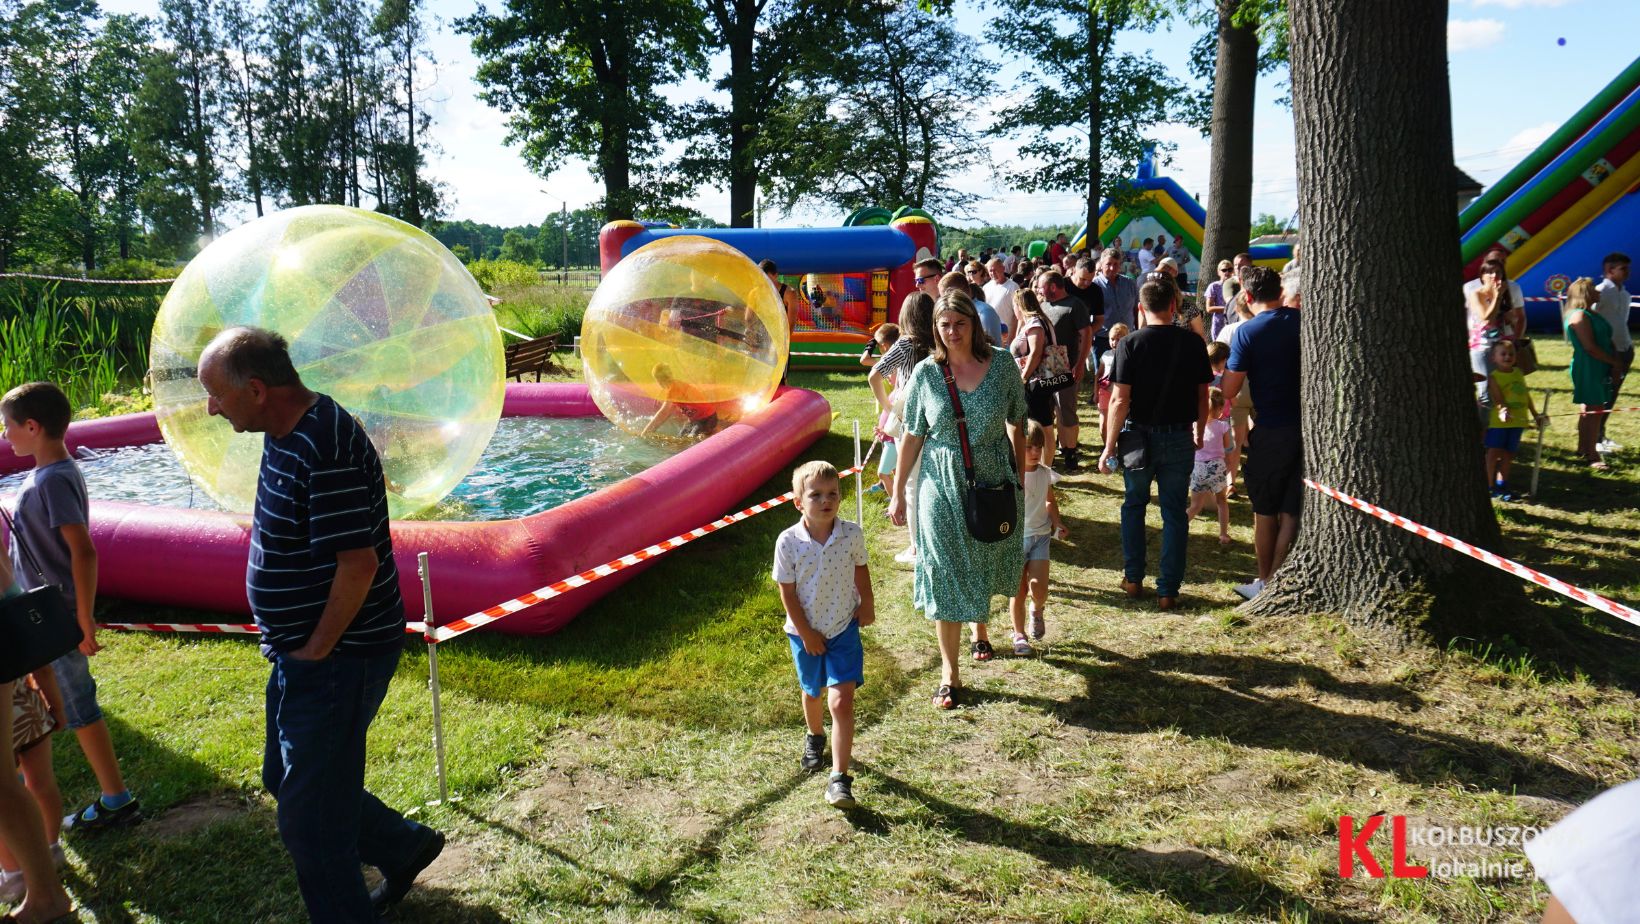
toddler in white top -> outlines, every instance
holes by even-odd
[[[1225,460],[1226,454],[1235,446],[1231,434],[1231,422],[1224,417],[1225,402],[1222,391],[1217,387],[1209,387],[1210,413],[1201,448],[1197,450],[1190,482],[1191,499],[1187,517],[1192,520],[1210,503],[1216,508],[1220,530],[1219,541],[1222,546],[1231,543],[1229,532],[1229,511],[1227,493],[1229,479]]]
[[[802,692],[802,704],[808,732],[800,765],[811,772],[824,767],[824,711],[821,696],[827,693],[833,724],[833,771],[825,795],[829,803],[844,810],[856,807],[849,768],[854,727],[854,691],[863,681],[863,653],[858,630],[874,622],[874,606],[864,534],[859,525],[838,518],[842,487],[837,470],[827,462],[813,461],[798,467],[793,476],[794,502],[802,516],[800,522],[782,532],[776,542],[773,579],[777,582],[786,616],[785,628]]]
[[[1049,576],[1049,538],[1065,538],[1069,532],[1060,518],[1052,486],[1061,477],[1041,461],[1047,443],[1045,431],[1037,421],[1027,421],[1026,465],[1022,475],[1024,498],[1024,519],[1023,540],[1026,559],[1017,593],[1009,599],[1013,626],[1013,649],[1017,656],[1029,656],[1032,652],[1031,640],[1041,640],[1045,634],[1045,608]],[[1027,636],[1025,608],[1027,594],[1032,602],[1029,631]]]

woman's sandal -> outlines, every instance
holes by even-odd
[[[994,649],[988,640],[977,640],[971,644],[971,653],[974,661],[983,662],[991,660],[994,655]]]
[[[957,688],[950,685],[941,685],[932,697],[932,702],[935,707],[944,710],[950,710],[955,708],[957,704]]]

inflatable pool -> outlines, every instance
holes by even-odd
[[[416,554],[430,553],[435,608],[441,623],[459,618],[704,524],[730,510],[827,431],[832,411],[822,395],[786,387],[764,408],[645,471],[552,510],[519,519],[487,522],[393,521],[392,534],[406,607],[412,620],[423,616]],[[92,500],[91,533],[99,554],[99,593],[136,602],[238,614],[249,613],[244,584],[250,537],[247,515]],[[579,612],[647,566],[647,561],[496,622],[494,630],[515,634],[546,634],[561,628]],[[517,383],[507,386],[504,416],[585,417],[599,414],[582,383]],[[67,433],[68,448],[108,449],[161,441],[160,430],[151,412],[74,423]],[[0,475],[23,470],[30,464],[0,442]]]

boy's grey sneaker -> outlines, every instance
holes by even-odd
[[[117,809],[106,808],[100,796],[84,808],[74,814],[65,817],[63,823],[64,830],[80,833],[125,826],[134,823],[140,819],[139,801],[134,797]]]
[[[852,793],[852,786],[853,778],[847,774],[833,773],[825,793],[826,801],[834,807],[841,809],[853,809],[857,807],[857,803]]]
[[[825,734],[806,734],[805,739],[805,744],[801,761],[802,769],[808,772],[814,772],[823,769],[826,763],[824,752],[825,748]]]

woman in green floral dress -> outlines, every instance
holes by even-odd
[[[1017,485],[1024,460],[1026,403],[1023,383],[1007,352],[987,344],[973,301],[966,293],[948,292],[935,305],[935,345],[933,355],[918,364],[909,378],[904,429],[889,516],[896,525],[904,525],[907,474],[921,453],[923,462],[918,494],[914,606],[935,622],[943,666],[941,683],[933,699],[940,708],[953,708],[960,690],[959,653],[963,622],[975,623],[974,653],[980,660],[991,651],[984,629],[993,596],[1014,593],[1023,567],[1023,547],[1017,536],[993,543],[976,541],[967,530],[964,508],[966,481],[956,417],[941,365],[950,364],[966,418],[978,485],[993,486],[1009,480]],[[1022,506],[1022,492],[1016,492],[1016,507]]]

